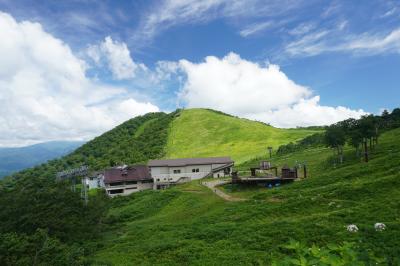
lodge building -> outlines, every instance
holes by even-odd
[[[133,166],[125,166],[117,167],[105,170],[104,175],[104,183],[107,194],[112,197],[119,195],[128,195],[132,193],[144,190],[153,188],[153,180],[150,174],[149,169],[146,165],[135,165]]]
[[[155,160],[151,160],[148,164],[153,181],[153,189],[162,189],[173,185],[207,177],[216,177],[214,178],[230,176],[234,162],[230,157],[210,157],[208,158],[189,158],[175,159]]]
[[[119,166],[105,170],[102,179],[103,185],[108,195],[112,197],[120,195],[124,196],[136,192],[149,189],[159,190],[178,184],[207,177],[212,177],[216,178],[230,176],[234,162],[230,157],[210,157],[208,158],[186,158],[176,159],[154,160],[149,161],[148,165]]]

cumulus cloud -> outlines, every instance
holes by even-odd
[[[104,40],[104,41],[97,45],[92,45],[88,46],[87,51],[87,55],[98,65],[105,64],[111,72],[114,78],[118,80],[129,79],[134,78],[137,70],[146,70],[147,68],[142,64],[138,64],[133,61],[126,43],[122,42],[115,41],[108,35]]]
[[[288,127],[330,124],[351,117],[359,117],[366,113],[361,110],[354,110],[344,107],[335,107],[323,106],[319,104],[320,97],[313,94],[309,88],[297,84],[288,78],[277,65],[271,65],[263,66],[253,62],[245,60],[235,53],[231,53],[221,59],[213,56],[206,57],[204,62],[195,63],[184,60],[179,61],[180,68],[186,77],[183,88],[180,94],[180,98],[187,107],[205,107],[212,108],[232,114],[266,122],[279,127]]]
[[[67,44],[44,31],[40,24],[27,21],[18,22],[10,15],[0,12],[0,138],[0,146],[12,146],[59,139],[88,139],[111,128],[129,118],[152,111],[158,111],[158,107],[148,102],[143,103],[129,97],[125,89],[97,83],[86,76],[86,63],[75,56]],[[130,74],[122,67],[119,74],[123,76]],[[108,43],[114,49],[115,43],[110,39]],[[120,51],[123,56],[127,54]]]

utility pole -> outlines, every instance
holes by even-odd
[[[88,202],[88,194],[86,180],[85,178],[82,178],[82,191],[81,196],[84,200],[86,206]]]
[[[269,153],[270,158],[272,158],[272,151],[273,147],[270,146],[268,147]]]

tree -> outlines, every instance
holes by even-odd
[[[348,132],[349,141],[349,144],[356,149],[356,155],[359,156],[360,154],[360,145],[362,144],[363,140],[363,138],[360,131],[356,128]]]
[[[324,138],[325,143],[327,146],[332,148],[336,150],[339,158],[340,163],[343,163],[343,147],[345,143],[346,139],[345,136],[345,132],[341,126],[335,124],[328,127],[327,127]]]
[[[372,149],[372,140],[375,139],[376,144],[378,141],[378,133],[379,135],[378,128],[377,119],[372,115],[366,115],[368,116],[363,116],[359,121],[359,131],[363,139],[364,149],[365,160],[367,163],[369,159],[368,150],[368,139],[370,143],[370,149]]]

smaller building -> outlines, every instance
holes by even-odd
[[[105,187],[104,182],[104,173],[102,172],[95,172],[93,173],[84,179],[84,183],[90,191],[91,188],[92,189],[103,188]]]
[[[106,191],[109,196],[128,195],[132,193],[144,190],[153,188],[153,180],[150,174],[149,169],[146,165],[136,165],[132,166],[126,166],[113,168],[105,170],[104,177],[104,182]]]

